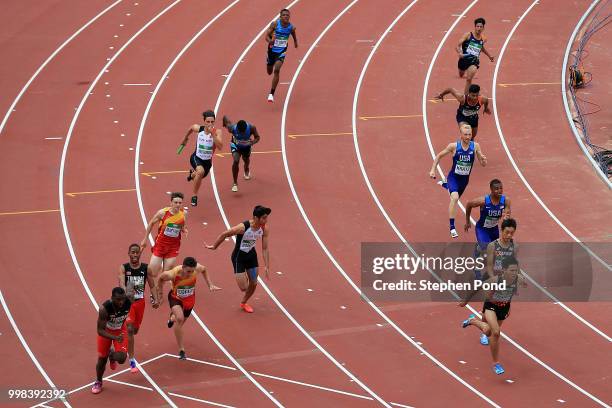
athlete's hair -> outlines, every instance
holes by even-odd
[[[279,14],[283,14],[281,13],[286,12],[290,14],[290,13],[289,9],[283,8],[285,9],[281,9],[279,13]]]
[[[460,128],[460,132],[463,134],[463,129],[467,129],[472,130],[472,129],[471,125],[470,125],[466,123],[462,124]]]
[[[517,259],[513,256],[507,256],[509,257],[504,257],[504,259],[502,261],[502,267],[504,270],[508,269],[509,266],[516,265],[518,266],[519,264]]]
[[[476,84],[471,84],[468,90],[468,93],[479,93],[480,91],[480,86]]]
[[[204,119],[208,118],[209,117],[213,117],[211,118],[216,119],[216,117],[214,111],[210,110],[206,110],[208,111],[203,112],[203,114],[202,114]]]
[[[497,179],[494,179],[490,181],[490,188],[492,189],[494,185],[499,185],[497,184],[501,185],[502,184],[501,180]]]
[[[195,258],[193,257],[187,257],[185,258],[184,259],[182,265],[188,267],[195,267],[197,266],[197,262]]]
[[[256,205],[258,206],[255,206],[253,212],[253,216],[258,217],[258,218],[264,216],[264,215],[268,215],[271,213],[271,209],[260,205]]]
[[[236,129],[240,132],[245,132],[247,128],[247,124],[246,121],[242,120],[239,120],[236,125]]]
[[[114,287],[112,291],[112,296],[121,296],[125,295],[125,291],[123,288],[119,287]]]
[[[474,24],[475,26],[480,23],[484,26],[486,23],[484,18],[480,17],[481,18],[478,18],[474,20]]]
[[[136,243],[133,243],[129,245],[128,252],[132,250],[131,249],[135,247],[139,249],[140,251],[140,245]]]
[[[184,199],[184,197],[183,193],[179,192],[172,192],[170,196],[170,198],[171,202],[174,198],[179,198]]]
[[[516,220],[512,218],[509,218],[504,220],[503,219],[501,227],[502,231],[506,228],[514,228],[516,231],[517,225],[517,224]]]

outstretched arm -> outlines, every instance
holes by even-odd
[[[221,290],[221,288],[217,286],[212,283],[208,274],[207,268],[205,266],[198,264],[199,271],[200,271],[203,276],[206,283],[209,288],[210,292],[211,291]]]
[[[271,23],[266,32],[265,39],[268,44],[271,44],[273,41],[273,36],[274,34],[276,21],[275,21]]]
[[[445,156],[449,154],[454,154],[456,148],[455,143],[450,143],[446,148],[437,154],[435,158],[430,171],[429,176],[434,179],[436,178],[435,174],[435,170],[441,159]]]
[[[148,238],[154,225],[162,220],[164,213],[163,209],[159,210],[149,222],[146,229],[145,236],[141,242],[141,244],[140,242],[141,251],[146,247]]]
[[[294,25],[292,32],[291,33],[294,43],[295,48],[298,48],[298,42],[296,34],[296,29]]]
[[[226,238],[236,235],[244,233],[245,229],[244,224],[242,223],[235,226],[230,229],[225,231],[219,235],[213,245],[207,245],[205,242],[205,246],[207,249],[216,250]]]
[[[450,94],[448,93],[452,94],[459,103],[462,103],[464,95],[460,93],[460,92],[453,88],[447,88],[434,98],[438,99],[443,100],[445,95]]]
[[[470,218],[471,214],[472,208],[480,207],[484,206],[485,202],[484,201],[484,197],[479,197],[475,199],[468,201],[466,205],[466,219],[464,229],[467,232],[471,226]]]
[[[460,58],[464,56],[463,51],[463,42],[467,40],[469,37],[469,33],[465,33],[460,39],[456,47],[456,51],[458,55]]]
[[[216,129],[216,134],[214,135],[213,136],[214,143],[217,149],[221,150],[223,146],[222,135],[222,130],[220,129]]]
[[[99,309],[97,323],[97,334],[103,337],[111,340],[122,341],[122,335],[120,334],[116,336],[109,333],[105,330],[109,317],[104,307],[100,305]]]
[[[483,43],[482,52],[489,58],[491,62],[494,62],[494,56],[491,55],[486,49],[484,45],[487,41],[487,40],[483,38]]]
[[[482,96],[481,98],[483,105],[483,110],[485,114],[491,114],[491,112],[489,108],[489,98],[485,96]]]
[[[487,159],[485,155],[482,152],[478,143],[475,143],[475,152],[478,159],[480,163],[483,167],[485,167],[487,163]]]

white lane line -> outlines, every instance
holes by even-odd
[[[78,261],[75,254],[67,224],[64,202],[64,176],[67,153],[70,141],[79,116],[89,96],[98,82],[114,61],[139,35],[168,11],[181,1],[176,0],[165,8],[142,27],[116,52],[100,71],[90,85],[89,89],[85,93],[73,117],[69,127],[61,157],[59,181],[58,186],[58,190],[61,218],[65,238],[74,267],[85,290],[96,311],[98,310],[98,305],[84,277]],[[176,408],[176,404],[168,397],[141,366],[140,372],[170,406]]]
[[[1,289],[0,291],[0,301],[7,317],[14,331],[25,350],[35,366],[43,377],[47,383],[51,388],[55,389],[57,388],[35,356],[20,331],[8,307],[4,298]],[[66,399],[62,399],[62,403],[67,407],[70,408],[71,406]]]
[[[435,52],[429,67],[424,84],[423,93],[422,106],[424,130],[432,158],[436,156],[429,133],[427,119],[427,94],[428,86],[432,70],[438,55],[448,37],[455,27],[460,21],[459,17],[453,24],[443,38]],[[502,337],[508,341],[518,349],[545,368],[550,372],[575,389],[597,402],[606,405],[594,396],[590,394],[536,357],[504,333],[502,333]],[[539,1],[535,0],[525,11],[518,20],[513,28],[507,37],[500,53],[501,57],[513,33],[524,18]],[[393,229],[397,232],[406,246],[416,255],[416,253],[399,232],[396,227]],[[480,317],[480,313],[468,304],[467,307],[470,311]],[[465,13],[479,0],[474,0],[464,12]],[[444,177],[441,167],[438,164],[437,171]],[[496,78],[495,73],[493,84],[495,85]],[[434,272],[430,271],[432,275],[436,276]],[[464,212],[465,208],[460,204]],[[494,99],[496,99],[494,89]],[[497,63],[499,65],[499,56]],[[495,72],[497,73],[497,67]]]
[[[0,133],[2,132],[9,118],[15,107],[27,89],[45,67],[52,61],[55,56],[83,31],[110,10],[123,0],[117,0],[99,13],[80,28],[62,43],[37,69],[23,87],[8,109],[0,125]]]
[[[153,84],[149,83],[124,83],[123,86],[150,86]]]
[[[148,387],[130,383],[112,379],[108,379],[107,381],[108,381],[136,388],[143,389],[149,391],[153,391],[153,388]]]
[[[227,405],[214,402],[197,398],[180,394],[171,392],[169,392],[169,395],[171,395],[175,397],[181,398],[193,401],[211,405],[224,408],[236,408],[233,406]]]
[[[516,163],[513,156],[508,147],[500,125],[496,102],[497,98],[497,79],[503,56],[512,35],[522,20],[522,17],[515,25],[501,50],[495,67],[493,79],[493,106],[495,122],[501,142],[506,154],[517,174],[532,195],[540,205],[549,215],[566,233],[569,236],[602,265],[609,271],[612,269],[608,263],[603,260],[588,247],[583,243],[564,225],[546,205],[534,190],[526,179]]]
[[[382,405],[388,407],[390,406],[339,362],[313,338],[289,312],[268,287],[264,280],[259,277],[258,282],[268,295],[282,312],[307,339],[318,349],[339,369]],[[215,105],[214,111],[218,112],[225,91],[230,81],[238,67],[258,39],[262,36],[269,26],[268,23],[260,32],[238,58],[227,78],[223,86]],[[322,31],[301,60],[298,68],[290,85],[289,90],[291,90],[295,79],[308,56],[316,46],[320,40],[325,34],[358,0],[354,0],[338,14],[326,28]],[[227,228],[231,227],[222,204],[218,191],[214,170],[213,168],[210,173],[211,181],[216,202],[220,213]],[[299,0],[294,0],[286,9],[291,7]],[[234,241],[236,237],[231,237]],[[275,21],[274,18],[271,22]]]
[[[289,87],[283,110],[281,122],[281,143],[284,167],[290,188],[295,201],[303,218],[314,237],[327,256],[336,268],[355,291],[367,302],[370,307],[390,325],[405,339],[431,360],[439,367],[476,394],[493,406],[500,407],[462,379],[449,369],[409,336],[392,320],[361,292],[360,288],[354,283],[330,252],[317,233],[303,207],[294,186],[288,164],[286,148],[286,117],[288,106],[296,80],[302,68],[318,41],[315,41],[300,63]],[[417,1],[415,0],[407,6],[394,22],[395,24]],[[374,49],[376,49],[381,40],[379,39]],[[355,115],[353,115],[353,121],[355,121]]]
[[[151,108],[159,91],[167,78],[169,78],[169,74],[179,60],[210,26],[235,5],[240,1],[235,0],[226,7],[220,12],[195,34],[191,39],[175,57],[162,75],[150,97],[142,117],[137,137],[136,152],[134,162],[134,173],[138,204],[141,217],[144,225],[147,226],[147,221],[142,200],[142,196],[140,187],[139,162],[141,143],[145,125]],[[196,321],[216,345],[241,372],[264,394],[278,407],[282,407],[282,404],[267,390],[256,380],[249,373],[231,354],[213,334],[195,312],[192,315]],[[153,238],[149,235],[150,245],[154,244]]]
[[[567,66],[572,46],[576,36],[584,21],[591,12],[601,0],[595,0],[586,11],[576,25],[575,28],[570,37],[567,45],[563,62],[561,77],[561,87],[563,98],[563,102],[565,110],[570,126],[579,146],[592,165],[598,175],[611,190],[612,188],[612,183],[609,179],[603,172],[599,165],[593,158],[587,149],[582,138],[579,133],[574,121],[572,113],[569,106],[568,100],[569,94],[567,90]]]

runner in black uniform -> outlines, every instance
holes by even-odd
[[[473,33],[471,32],[464,34],[461,38],[456,48],[459,57],[458,64],[459,76],[463,78],[465,74],[466,80],[466,85],[464,90],[464,94],[467,94],[473,78],[479,66],[480,61],[479,59],[481,51],[488,56],[491,62],[494,62],[494,57],[490,55],[484,46],[487,40],[482,34],[485,24],[484,18],[477,18],[474,22],[475,28]]]
[[[489,279],[485,283],[506,283],[505,289],[487,291],[483,308],[483,317],[481,321],[473,314],[461,324],[463,328],[473,325],[479,328],[485,335],[489,336],[491,353],[494,365],[493,369],[495,373],[499,375],[504,373],[504,369],[499,362],[499,343],[501,332],[501,325],[509,316],[511,300],[517,290],[519,282],[525,288],[526,283],[520,272],[518,261],[513,257],[508,257],[504,259],[502,266],[504,272],[500,275]],[[458,305],[462,307],[465,306],[477,291],[473,291],[466,299]]]
[[[236,236],[236,242],[231,257],[232,264],[237,283],[241,291],[245,292],[242,300],[240,306],[245,312],[252,313],[254,309],[246,303],[253,294],[257,286],[258,272],[258,262],[257,253],[255,247],[257,239],[262,238],[262,249],[265,268],[265,275],[269,280],[269,254],[268,247],[269,229],[266,225],[271,209],[257,205],[253,211],[253,218],[243,222],[224,232],[219,236],[213,245],[204,245],[209,249],[213,250],[217,249],[224,240],[232,236]]]
[[[474,140],[477,134],[478,129],[479,113],[481,107],[484,107],[483,114],[491,114],[489,107],[489,99],[485,96],[480,96],[480,86],[476,84],[470,85],[468,94],[463,94],[453,88],[447,88],[435,97],[435,99],[444,100],[444,96],[450,93],[455,97],[459,104],[456,115],[456,120],[460,129],[463,124],[469,124],[472,128],[472,140]]]

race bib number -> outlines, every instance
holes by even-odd
[[[498,224],[499,219],[497,218],[486,217],[484,223],[484,228],[492,228],[497,226]]]
[[[165,229],[164,231],[164,235],[166,236],[175,238],[178,237],[181,231],[181,227],[179,225],[175,224],[168,224]]]
[[[243,239],[241,243],[240,251],[241,250],[244,252],[248,252],[255,246],[256,242],[256,240],[251,240]]]
[[[469,175],[471,170],[472,165],[468,162],[465,162],[457,161],[455,168],[455,174],[460,175]]]
[[[462,112],[463,116],[467,117],[477,115],[478,113],[478,111],[477,110],[467,109],[463,109]]]
[[[117,330],[121,329],[125,320],[126,316],[122,316],[124,317],[117,318],[113,318],[108,321],[106,325],[107,328],[111,330]]]
[[[195,287],[188,287],[186,288],[178,288],[176,292],[178,297],[183,298],[189,297],[190,296],[194,294]]]
[[[470,43],[467,48],[466,51],[467,54],[470,55],[474,56],[479,57],[481,50],[482,46],[480,44]]]
[[[199,144],[198,147],[197,152],[197,156],[204,160],[208,160],[213,157],[212,156],[212,148],[201,144]]]
[[[288,43],[288,38],[276,38],[274,42],[274,47],[279,48],[286,48]]]
[[[238,140],[236,141],[238,145],[242,146],[243,147],[247,147],[252,145],[250,144],[252,144],[250,139],[246,139],[248,140]]]

